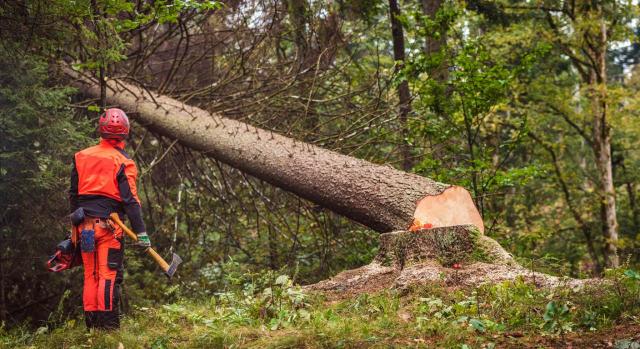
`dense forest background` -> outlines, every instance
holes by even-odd
[[[343,153],[468,188],[483,216],[487,232],[527,267],[556,275],[582,277],[602,275],[605,268],[639,265],[640,255],[640,13],[637,1],[587,1],[451,0],[227,1],[19,0],[0,4],[0,196],[0,321],[9,325],[48,318],[60,306],[66,312],[80,312],[81,271],[49,274],[43,263],[68,229],[67,189],[73,153],[96,142],[95,123],[106,101],[86,98],[68,85],[57,63],[64,61],[103,78],[118,77],[207,110]],[[188,149],[136,123],[128,147],[140,170],[139,187],[151,239],[161,252],[177,251],[185,261],[176,280],[166,284],[150,261],[128,250],[123,305],[169,302],[184,296],[211,296],[250,274],[270,269],[291,275],[296,283],[308,284],[370,261],[377,249],[377,233]]]

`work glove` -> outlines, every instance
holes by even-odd
[[[137,234],[137,239],[138,239],[135,245],[136,246],[145,249],[151,246],[151,243],[149,237],[146,232],[142,232]]]

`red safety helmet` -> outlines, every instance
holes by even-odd
[[[130,127],[129,119],[123,110],[116,108],[107,109],[100,117],[98,128],[101,137],[105,139],[110,139],[123,140],[128,138]]]

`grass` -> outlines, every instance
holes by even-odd
[[[0,346],[8,348],[123,348],[313,348],[408,347],[491,348],[508,344],[504,338],[516,336],[521,338],[519,346],[551,340],[565,341],[582,337],[586,333],[604,333],[615,324],[640,329],[640,277],[633,271],[614,270],[607,277],[610,283],[579,292],[566,289],[542,290],[521,281],[507,282],[470,289],[453,289],[436,286],[422,286],[402,293],[387,291],[373,295],[363,294],[351,299],[331,301],[321,295],[305,294],[285,276],[274,277],[264,284],[248,283],[237,289],[198,300],[184,298],[174,303],[153,307],[138,307],[124,317],[121,330],[112,332],[87,331],[81,319],[60,319],[36,330],[26,327],[0,329]]]

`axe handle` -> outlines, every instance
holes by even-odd
[[[146,251],[148,255],[150,255],[155,261],[162,269],[165,273],[168,272],[170,266],[169,265],[153,248],[149,247]]]
[[[132,240],[136,241],[138,240],[137,235],[126,226],[120,219],[117,213],[110,213],[110,219],[118,225]],[[150,247],[145,250],[155,261],[166,273],[169,269],[169,264],[152,248]]]
[[[120,219],[118,214],[116,213],[111,213],[109,217],[111,221],[115,222],[132,240],[136,241],[138,240],[137,235],[126,226]]]

